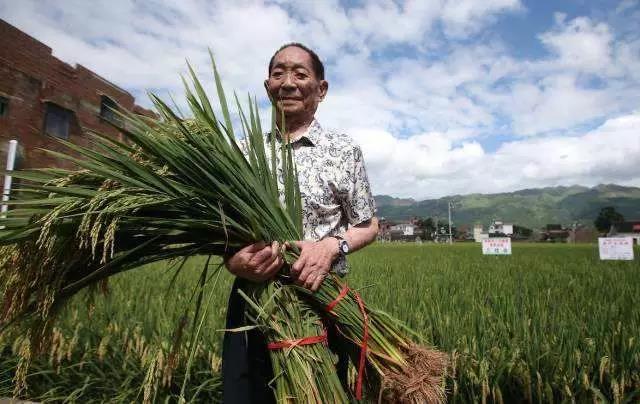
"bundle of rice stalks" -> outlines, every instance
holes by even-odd
[[[190,117],[186,120],[156,96],[151,95],[160,119],[122,113],[126,143],[93,133],[91,148],[62,142],[80,157],[51,152],[55,156],[75,162],[79,170],[44,169],[13,172],[13,176],[24,180],[6,218],[0,220],[0,282],[2,286],[0,331],[15,322],[26,328],[31,343],[22,353],[24,360],[17,377],[16,392],[21,388],[30,357],[47,345],[55,316],[70,298],[84,288],[102,288],[110,276],[151,262],[200,255],[227,255],[244,246],[258,241],[291,243],[302,238],[301,202],[292,148],[283,146],[277,154],[276,136],[270,136],[270,147],[266,147],[256,101],[249,99],[248,116],[243,112],[236,97],[245,145],[238,145],[225,95],[212,57],[213,72],[221,111],[220,119],[190,65],[190,83],[184,82]],[[367,308],[355,292],[344,293],[342,300],[325,310],[344,291],[335,277],[327,280],[316,295],[277,279],[265,284],[255,284],[245,297],[251,303],[249,315],[275,348],[271,350],[275,378],[272,385],[279,402],[348,402],[348,396],[333,370],[334,356],[324,343],[324,321],[332,320],[346,341],[351,344],[358,377],[355,383],[356,398],[361,399],[365,368],[375,369],[367,373],[367,383],[392,399],[410,402],[439,401],[442,395],[443,358],[413,344],[406,329],[384,314]],[[210,274],[205,264],[197,290],[197,310],[198,314]],[[296,261],[297,250],[284,251],[286,262]],[[273,118],[271,133],[278,131]]]
[[[326,278],[321,288],[315,294],[298,287],[299,294],[307,296],[308,301],[328,318],[325,322],[337,328],[338,334],[348,348],[353,363],[357,365],[359,379],[363,377],[366,368],[366,381],[371,392],[377,392],[379,399],[385,402],[404,403],[439,403],[445,401],[444,377],[448,366],[448,359],[447,355],[432,348],[420,345],[421,338],[413,331],[386,313],[365,305],[357,291],[350,288],[335,276]],[[355,388],[357,398],[363,381],[356,379]]]
[[[348,394],[344,390],[335,368],[336,357],[327,347],[327,333],[321,319],[309,304],[301,299],[294,289],[276,281],[266,285],[265,290],[253,289],[249,293],[239,292],[250,305],[248,316],[255,325],[260,328],[269,342],[268,347],[274,375],[273,385],[277,403],[349,403]]]

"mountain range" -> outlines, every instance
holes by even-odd
[[[453,202],[452,216],[454,225],[472,225],[478,223],[486,227],[494,220],[500,220],[535,229],[541,228],[548,224],[558,224],[569,225],[577,223],[592,227],[594,221],[602,207],[612,206],[624,216],[625,220],[640,220],[640,188],[623,186],[612,184],[602,184],[590,188],[583,186],[562,186],[520,190],[507,193],[456,195],[441,198],[418,201],[408,198],[396,198],[386,195],[375,195],[379,217],[394,221],[408,220],[413,217],[425,218],[430,217],[446,222],[448,214],[448,202]]]

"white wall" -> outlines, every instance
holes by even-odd
[[[503,224],[502,232],[506,235],[512,235],[513,233],[513,224]]]

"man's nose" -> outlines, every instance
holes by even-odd
[[[293,79],[293,73],[289,72],[287,73],[285,73],[283,82],[282,83],[282,87],[289,88],[293,88],[295,87],[295,83]]]

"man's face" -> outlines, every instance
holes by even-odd
[[[278,52],[275,56],[272,68],[269,77],[265,82],[268,91],[277,104],[279,110],[283,111],[285,117],[293,118],[312,118],[318,106],[326,94],[328,83],[324,80],[319,80],[314,73],[311,56],[304,50],[294,46],[290,46]]]

